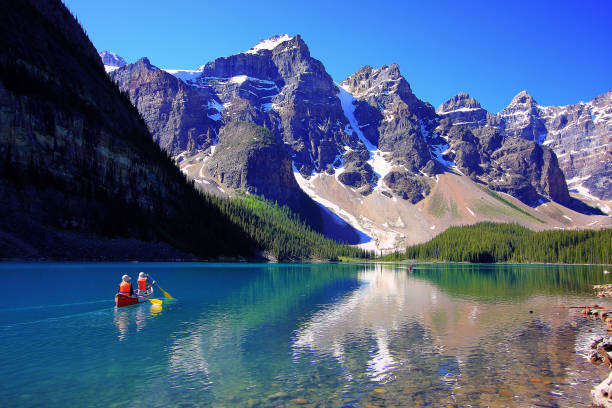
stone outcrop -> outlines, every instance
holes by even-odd
[[[436,112],[440,117],[452,120],[456,126],[469,125],[485,125],[490,115],[487,111],[483,109],[478,101],[470,96],[466,93],[459,93],[441,105]]]
[[[526,140],[517,138],[507,138],[501,146],[491,154],[491,158],[497,165],[502,177],[499,181],[495,180],[490,181],[490,185],[496,190],[507,192],[512,195],[531,205],[537,204],[542,195],[562,204],[568,205],[570,200],[565,180],[553,152],[548,148]]]
[[[494,116],[484,110],[476,100],[463,93],[452,98],[438,108],[437,113],[441,119],[435,131],[446,143],[447,158],[454,163],[461,172],[488,185],[492,189],[508,193],[531,205],[536,205],[544,200],[550,199],[565,205],[570,205],[570,198],[563,173],[560,169],[554,151],[525,135],[536,134],[540,131],[538,119],[533,114],[535,103],[528,94],[519,94],[513,102],[516,106],[503,111],[500,115]],[[511,125],[519,122],[508,119],[504,116],[518,109],[524,109],[526,113],[520,118],[530,125],[521,130],[515,129]]]
[[[565,176],[570,182],[570,187],[584,188],[591,194],[599,199],[612,200],[612,91],[598,96],[589,101],[566,106],[540,106],[528,92],[523,91],[514,98],[508,107],[501,111],[497,116],[506,135],[520,137],[547,146],[553,150],[558,157],[559,165]]]
[[[411,172],[417,172],[425,166],[431,159],[426,138],[428,128],[430,128],[436,115],[432,106],[420,100],[413,94],[409,84],[401,74],[397,63],[377,69],[367,66],[363,67],[340,84],[344,89],[356,98],[355,117],[358,122],[360,130],[369,141],[381,151],[390,153],[390,161],[394,164],[407,167]]]
[[[415,204],[424,198],[429,192],[429,187],[428,183],[418,176],[406,171],[391,171],[385,176],[384,180],[385,184],[395,193],[401,198]]]
[[[284,149],[295,167],[303,176],[308,177],[314,172],[333,173],[348,146],[351,151],[368,152],[350,128],[337,96],[338,90],[321,62],[311,57],[308,48],[300,36],[291,37],[284,35],[264,41],[247,52],[217,59],[204,65],[197,71],[165,71],[152,66],[146,58],[113,71],[110,75],[122,90],[129,92],[130,97],[147,123],[156,141],[173,156],[197,154],[215,144],[217,135],[222,134],[225,127],[237,122],[246,122],[267,128]],[[340,179],[352,186],[366,191],[373,178],[371,166],[350,155],[341,160],[350,167]],[[265,181],[259,177],[246,178],[246,185],[238,183],[243,188],[260,191],[263,186],[268,189],[278,181],[275,174],[269,174],[270,179]],[[283,180],[293,176],[291,166],[282,166]],[[259,185],[250,185],[251,180],[260,180]],[[221,150],[212,150],[214,156]],[[273,189],[278,190],[283,186],[278,185]]]
[[[282,143],[276,140],[274,136],[268,129],[246,122],[232,122],[222,128],[214,155],[207,159],[204,166],[207,173],[226,186],[252,194],[262,195],[271,200],[290,205],[295,208],[300,203],[295,201],[302,194],[292,173],[291,159]]]

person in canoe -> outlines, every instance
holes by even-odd
[[[145,295],[149,294],[152,287],[156,282],[150,280],[148,275],[143,272],[139,272],[139,277],[137,281],[138,287],[138,294],[141,295]]]
[[[123,275],[122,277],[122,281],[119,286],[119,290],[118,293],[122,295],[128,296],[132,296],[135,294],[134,293],[131,282],[131,277],[128,275]]]
[[[122,281],[119,286],[119,290],[115,297],[116,306],[121,307],[133,305],[139,303],[145,302],[149,300],[153,303],[156,303],[151,298],[153,294],[153,290],[152,285],[154,285],[156,281],[149,282],[149,278],[142,272],[139,276],[146,279],[138,279],[139,288],[134,289],[131,282],[131,277],[123,274]],[[142,291],[140,287],[144,288]]]

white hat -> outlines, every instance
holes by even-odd
[[[146,276],[144,272],[140,272],[139,275],[139,277],[145,277]]]
[[[130,276],[127,275],[123,275],[122,278],[123,281],[127,281],[131,280]]]

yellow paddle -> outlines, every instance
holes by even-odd
[[[173,299],[173,297],[167,292],[156,282],[156,284],[160,290],[161,290],[164,295],[165,298],[168,299]],[[148,275],[147,273],[147,277],[151,277]]]
[[[164,289],[160,287],[158,283],[157,285],[158,287],[163,293],[165,298],[168,299],[173,299],[171,295],[167,292],[163,290]]]
[[[157,305],[161,305],[163,301],[160,299],[148,299],[152,304]]]

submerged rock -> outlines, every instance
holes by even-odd
[[[612,399],[610,398],[612,393],[612,371],[608,377],[591,391],[592,400],[594,407],[608,408],[612,408]]]

